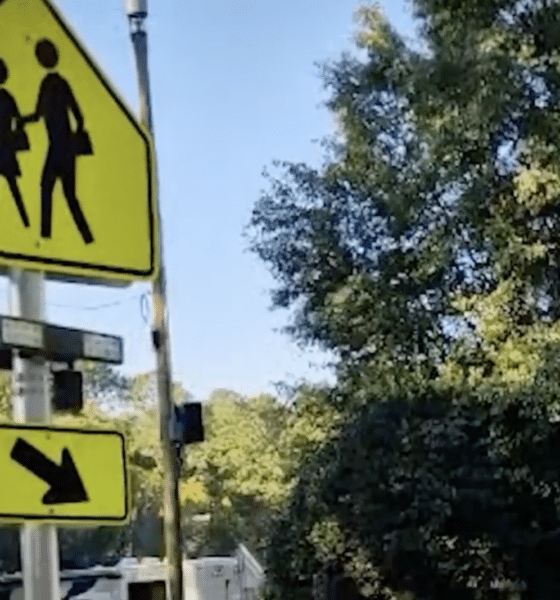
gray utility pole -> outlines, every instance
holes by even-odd
[[[60,600],[60,595],[58,541],[56,525],[25,524],[20,528],[21,556],[21,566],[25,600]],[[48,424],[51,418],[51,405],[48,384],[48,364],[42,357],[19,358],[18,352],[14,350],[13,365],[13,416],[15,421],[21,423]],[[9,293],[10,313],[14,316],[45,322],[45,288],[43,273],[14,270],[11,273]]]
[[[182,546],[178,486],[180,471],[180,452],[170,439],[170,424],[173,413],[171,366],[169,342],[169,332],[162,236],[162,222],[157,196],[158,192],[156,180],[156,204],[158,208],[158,242],[159,246],[157,275],[153,283],[153,323],[152,328],[153,342],[157,363],[157,387],[160,423],[160,439],[162,448],[164,477],[164,531],[166,555],[168,562],[169,587],[168,600],[183,600]],[[136,59],[140,99],[140,118],[142,123],[149,131],[153,138],[153,132],[148,65],[147,33],[144,27],[147,14],[147,0],[127,0],[127,12],[131,29],[131,36]]]

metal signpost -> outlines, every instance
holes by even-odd
[[[10,308],[12,316],[39,324],[45,321],[45,277],[74,281],[126,285],[135,280],[154,278],[158,264],[157,211],[155,204],[153,150],[149,133],[139,124],[49,0],[0,0],[0,110],[2,114],[0,136],[0,200],[3,215],[0,224],[0,272],[10,275]],[[26,600],[60,600],[57,532],[53,522],[123,521],[127,513],[123,439],[114,432],[93,433],[49,428],[52,408],[48,385],[48,362],[54,356],[52,330],[6,321],[2,323],[2,346],[13,349],[14,420],[21,426],[0,427],[0,477],[13,483],[0,504],[1,519],[21,521],[22,573]],[[101,335],[77,339],[74,333],[61,331],[75,358],[88,353],[100,361],[114,356]],[[102,483],[94,473],[90,456],[102,460],[111,477]],[[59,484],[61,477],[71,484],[64,493]],[[98,356],[103,346],[108,356]]]
[[[20,529],[21,557],[21,566],[25,600],[54,600],[60,598],[57,528],[48,524],[36,524],[27,523]],[[13,409],[15,421],[22,423],[49,423],[51,416],[51,409],[48,393],[47,378],[48,372],[45,359],[39,356],[25,359],[20,357],[18,352],[14,350],[13,379]],[[10,287],[11,297],[11,310],[14,315],[37,320],[44,319],[44,279],[42,274],[13,271]]]

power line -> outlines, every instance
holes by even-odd
[[[148,295],[152,295],[150,291],[141,294],[137,294],[129,298],[108,303],[105,303],[93,306],[83,306],[67,304],[62,304],[50,302],[47,305],[59,308],[66,308],[70,309],[91,311],[114,307],[131,301],[140,299],[141,311],[142,317],[146,322],[146,318],[144,315],[144,305],[148,303]]]

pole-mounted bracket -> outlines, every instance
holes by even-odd
[[[155,349],[155,350],[159,350],[161,346],[162,335],[160,330],[156,329],[152,329],[152,342]]]

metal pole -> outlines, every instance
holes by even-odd
[[[20,530],[21,552],[21,566],[25,600],[60,600],[59,563],[57,529],[52,525],[25,524]],[[16,422],[25,423],[49,423],[51,418],[51,409],[48,385],[48,365],[43,358],[22,359],[14,350],[13,363],[13,417]],[[42,273],[13,270],[10,278],[9,297],[10,311],[13,316],[45,321],[45,309],[44,278]]]
[[[160,424],[160,438],[162,450],[164,477],[164,533],[166,554],[168,563],[169,589],[168,594],[169,600],[183,600],[183,584],[179,492],[180,458],[175,447],[170,441],[169,432],[169,424],[173,408],[168,316],[165,273],[163,257],[162,226],[161,213],[158,212],[158,231],[159,257],[158,272],[153,284],[153,308],[152,327],[153,341],[157,365],[157,388]],[[144,28],[144,22],[147,15],[147,9],[146,12],[130,14],[131,34],[136,60],[140,99],[140,117],[142,124],[146,126],[153,138],[153,130],[148,65],[147,34]],[[133,1],[133,5],[139,4]]]

